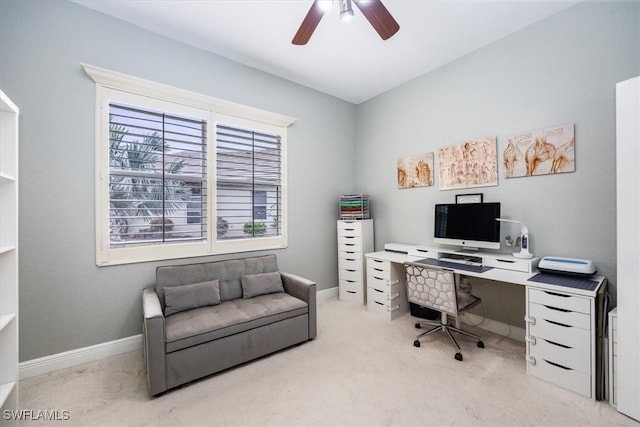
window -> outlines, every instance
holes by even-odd
[[[290,118],[83,64],[84,70],[96,83],[96,264],[109,265],[216,254],[283,248],[287,245],[286,129],[294,120]]]
[[[110,247],[115,248],[146,244],[157,244],[193,241],[206,241],[206,121],[198,118],[178,116],[117,103],[109,103],[109,207]]]
[[[264,133],[218,123],[216,137],[217,201],[216,205],[219,228],[217,234],[218,239],[242,239],[269,236],[278,236],[281,231],[280,213],[282,208],[281,197],[282,192],[280,139],[278,135]]]

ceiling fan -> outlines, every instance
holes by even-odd
[[[399,29],[399,25],[380,0],[353,0],[353,1],[383,40],[386,40],[395,34]],[[305,45],[308,41],[319,23],[325,12],[331,8],[333,1],[329,0],[314,0],[312,5],[302,22],[292,41],[293,45]],[[340,8],[340,18],[343,20],[353,17],[352,0],[339,0],[338,1]]]

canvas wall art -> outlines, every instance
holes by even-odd
[[[401,158],[397,162],[397,174],[398,188],[402,189],[427,186],[432,186],[434,181],[433,162],[434,164],[434,152]]]
[[[504,173],[506,178],[573,172],[575,171],[575,149],[574,124],[566,124],[550,128],[533,131],[509,137],[503,153]]]
[[[439,176],[439,189],[443,190],[491,186],[497,185],[497,151],[496,136],[475,140],[440,148],[438,154]]]

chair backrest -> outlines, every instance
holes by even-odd
[[[405,263],[408,301],[413,303],[455,316],[458,314],[458,307],[456,289],[456,275],[452,271],[422,264],[410,263]]]

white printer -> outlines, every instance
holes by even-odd
[[[591,260],[572,258],[549,256],[545,256],[540,261],[538,265],[538,270],[542,272],[558,274],[562,274],[584,276],[589,276],[595,274],[597,270],[594,262]]]

